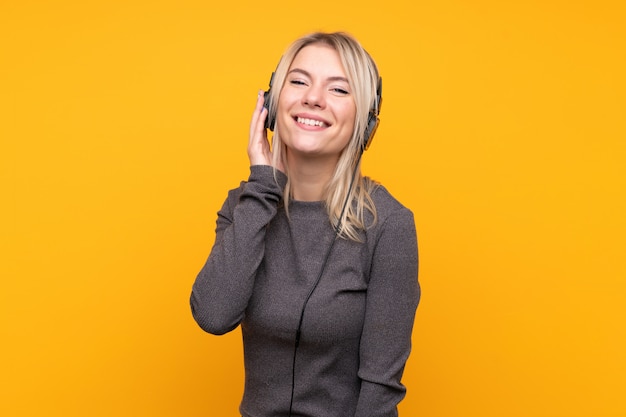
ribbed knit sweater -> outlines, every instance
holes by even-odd
[[[379,217],[375,224],[362,233],[363,243],[339,238],[334,243],[320,280],[304,310],[300,340],[296,353],[292,417],[390,417],[398,415],[397,408],[406,391],[401,378],[411,347],[411,336],[415,313],[420,297],[416,234],[412,213],[391,196],[383,186],[378,186],[372,196]],[[244,345],[245,385],[240,411],[243,417],[287,417],[291,398],[295,340],[302,307],[322,268],[326,254],[335,236],[323,202],[290,201],[288,218],[281,201],[287,177],[268,166],[252,166],[249,179],[230,192],[218,215],[215,242],[207,261],[196,278],[191,295],[191,307],[194,318],[202,329],[213,334],[224,334],[241,325]]]

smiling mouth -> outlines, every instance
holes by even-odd
[[[296,117],[297,124],[298,123],[303,124],[308,126],[312,126],[325,127],[327,126],[325,122],[318,120],[300,117]]]

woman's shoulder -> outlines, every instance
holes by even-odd
[[[373,191],[371,193],[371,197],[377,212],[377,215],[379,219],[385,218],[391,215],[412,216],[411,210],[402,203],[382,184],[377,184]]]
[[[384,185],[377,184],[376,188],[370,192],[370,196],[375,207],[376,212],[375,217],[370,217],[371,222],[369,227],[365,228],[366,240],[375,245],[382,236],[393,236],[393,240],[397,243],[416,239],[416,227],[413,212],[396,198]],[[370,212],[369,216],[374,216]]]

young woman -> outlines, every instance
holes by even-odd
[[[251,167],[248,179],[230,193],[218,214],[215,243],[207,261],[197,277],[191,295],[192,314],[201,328],[212,334],[224,334],[241,325],[244,345],[245,389],[239,412],[245,417],[282,417],[293,416],[330,417],[397,416],[397,405],[406,393],[400,379],[411,348],[411,333],[419,298],[417,245],[413,215],[382,186],[361,174],[359,166],[361,154],[371,141],[379,116],[381,83],[375,63],[357,41],[346,33],[315,33],[296,40],[284,54],[273,76],[266,109],[264,93],[260,91],[250,125],[248,152]],[[272,145],[268,142],[266,124],[273,128]]]

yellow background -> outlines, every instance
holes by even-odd
[[[239,330],[222,337],[206,335],[194,324],[187,304],[190,288],[211,247],[216,214],[229,189],[247,177],[246,143],[249,119],[258,89],[266,87],[271,72],[289,41],[312,30],[345,30],[355,34],[378,61],[385,83],[379,134],[365,156],[364,171],[384,184],[415,213],[420,245],[423,298],[416,320],[413,352],[404,375],[409,394],[400,409],[402,416],[455,417],[626,417],[626,111],[626,14],[624,1],[493,0],[260,2],[164,1],[4,1],[0,5],[0,173],[1,177],[0,416],[237,416],[243,373]]]

